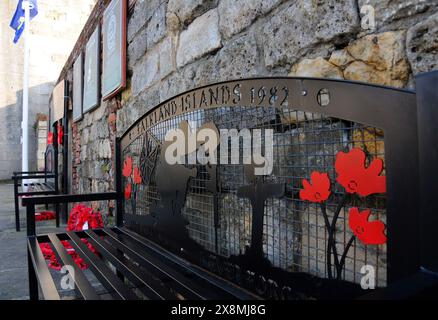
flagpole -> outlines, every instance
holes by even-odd
[[[22,121],[22,171],[25,172],[29,171],[28,162],[28,142],[29,102],[29,40],[30,18],[30,5],[28,0],[23,0],[22,7],[25,13],[24,41],[24,64],[23,87],[23,98]],[[23,183],[26,183],[26,179]]]

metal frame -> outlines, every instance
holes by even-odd
[[[288,88],[288,106],[300,111],[322,113],[327,116],[334,117],[381,128],[385,133],[385,157],[387,180],[387,189],[388,279],[389,283],[408,276],[420,267],[419,254],[419,220],[413,219],[413,213],[417,211],[419,200],[418,189],[410,187],[418,184],[418,152],[416,95],[413,91],[349,81],[325,79],[299,78],[279,78],[258,78],[227,81],[205,86],[184,92],[161,103],[138,119],[121,137],[122,151],[137,137],[144,133],[148,127],[194,109],[184,110],[180,103],[184,97],[195,96],[199,102],[203,92],[226,85],[232,89],[238,86],[241,95],[238,101],[230,100],[225,103],[218,102],[206,106],[205,109],[225,106],[254,105],[249,93],[252,88],[268,87]],[[330,92],[330,104],[323,107],[317,101],[318,92],[324,88]],[[156,115],[162,113],[165,108],[176,104],[176,111],[161,119]],[[272,105],[266,100],[258,106],[269,108],[282,107],[280,98]]]
[[[21,229],[19,211],[20,209],[19,198],[23,196],[55,195],[59,193],[58,178],[58,160],[57,156],[58,152],[57,139],[57,131],[54,129],[54,139],[53,146],[48,145],[45,154],[45,171],[13,172],[12,178],[14,185],[14,200],[15,216],[16,230],[18,233]],[[28,179],[44,179],[44,183],[39,183],[23,184],[22,181]],[[52,171],[47,171],[47,160],[51,152],[53,155]],[[59,206],[55,206],[56,225],[58,228],[60,223],[59,214]],[[38,189],[38,191],[20,191],[19,188],[24,186]],[[53,183],[49,183],[46,179],[53,179]]]
[[[260,299],[257,296],[239,288],[224,280],[213,275],[202,269],[186,263],[179,258],[159,247],[153,243],[120,227],[81,232],[70,232],[37,236],[35,226],[35,206],[39,204],[80,202],[113,200],[120,201],[120,195],[116,192],[81,195],[61,195],[42,197],[27,198],[23,201],[27,208],[27,218],[28,228],[27,232],[30,297],[33,301],[39,298],[39,288],[43,297],[50,300],[56,300],[60,298],[41,251],[38,243],[51,243],[55,253],[62,265],[75,265],[60,241],[68,240],[77,252],[90,267],[94,274],[115,299],[134,300],[139,299],[124,282],[111,271],[103,261],[91,252],[81,239],[86,239],[92,243],[106,259],[116,266],[121,275],[126,277],[135,284],[144,295],[154,300],[175,299],[180,295],[190,299],[217,299],[221,298],[248,299]],[[100,297],[79,268],[75,267],[75,289],[83,299],[99,299]],[[158,281],[151,277],[151,274],[162,280]],[[127,259],[123,255],[128,255],[134,262]],[[162,286],[161,281],[166,282],[166,287]]]
[[[437,238],[435,228],[438,223],[438,203],[436,200],[436,183],[438,175],[438,136],[435,131],[438,126],[438,93],[437,89],[438,77],[438,71],[434,71],[416,76],[417,90],[418,120],[419,144],[420,176],[420,190],[421,243],[420,251],[422,267],[438,274],[438,253],[436,249]]]
[[[69,104],[69,82],[65,80],[64,91],[64,116],[62,120],[64,129],[63,132],[64,136],[63,137],[63,160],[62,164],[63,166],[62,171],[63,169],[62,176],[62,192],[67,195],[69,191],[69,174],[68,170],[69,164],[69,143],[68,139],[69,131],[69,120],[68,116]],[[62,217],[63,223],[67,223],[68,217],[68,207],[66,203],[62,209]]]

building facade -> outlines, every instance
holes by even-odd
[[[29,170],[41,169],[41,162],[37,164],[37,149],[40,144],[42,149],[39,153],[44,152],[44,146],[40,142],[36,133],[37,125],[37,113],[47,114],[48,105],[51,92],[62,68],[79,34],[96,2],[95,0],[84,0],[80,1],[66,0],[55,1],[38,0],[39,13],[31,23],[30,36],[29,111]],[[0,3],[0,45],[1,49],[0,60],[0,76],[2,80],[0,87],[1,94],[0,99],[0,180],[9,179],[14,171],[21,171],[21,150],[20,143],[21,135],[23,64],[23,57],[24,43],[22,38],[17,44],[13,44],[14,31],[8,26],[18,3],[14,0],[7,0]]]

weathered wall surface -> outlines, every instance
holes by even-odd
[[[84,119],[73,126],[73,190],[77,192],[102,191],[113,188],[113,171],[112,166],[114,137],[121,134],[141,115],[160,102],[184,90],[218,81],[252,76],[293,75],[324,77],[362,81],[405,88],[414,88],[414,74],[438,68],[438,0],[332,0],[324,1],[296,0],[292,1],[278,0],[185,0],[130,0],[129,5],[128,32],[128,73],[129,86],[120,96],[107,102],[102,102],[98,109],[85,115]],[[61,76],[72,80],[72,63],[93,30],[104,7],[110,1],[99,1],[100,8],[89,21]],[[361,27],[360,7],[370,4],[375,10],[375,30],[366,30]]]
[[[183,91],[213,82],[255,76],[307,76],[354,80],[403,88],[415,88],[414,76],[421,72],[438,69],[438,0],[239,0],[129,0],[129,8],[127,40],[128,88],[117,97],[101,103],[100,107],[84,115],[83,120],[73,124],[71,129],[73,145],[72,191],[77,193],[92,192],[102,192],[114,189],[114,138],[120,135],[139,117],[159,103]],[[109,1],[100,1],[93,12],[60,77],[72,80],[72,64],[99,22],[102,12]],[[372,6],[375,10],[375,28],[371,30],[362,27],[363,16],[360,12],[363,6]],[[308,270],[324,270],[324,257],[318,257],[318,261],[307,266]],[[318,222],[303,219],[303,223],[315,226]],[[354,281],[356,274],[350,273],[346,278]],[[316,246],[304,241],[301,246]],[[365,250],[359,249],[358,256],[364,255]],[[379,283],[385,283],[386,279],[382,278]],[[311,232],[314,237],[314,226]]]
[[[30,45],[31,51],[30,55],[29,128],[29,169],[37,169],[37,139],[34,126],[37,113],[43,113],[47,114],[49,98],[55,81],[64,65],[69,54],[94,5],[97,0],[60,0],[56,1],[44,0],[38,0],[39,14],[32,22],[30,30],[31,36]],[[0,1],[0,77],[1,81],[0,86],[0,139],[0,179],[9,179],[14,171],[21,171],[21,150],[20,146],[22,109],[23,55],[24,45],[22,38],[17,45],[13,44],[14,31],[9,27],[9,23],[16,9],[17,1],[13,0],[4,1]]]

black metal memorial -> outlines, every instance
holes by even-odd
[[[377,288],[385,288],[418,272],[421,265],[418,208],[419,163],[417,133],[417,105],[415,92],[345,81],[298,78],[259,78],[222,82],[185,92],[151,109],[127,130],[116,142],[116,193],[43,197],[23,200],[28,207],[30,276],[32,297],[37,297],[37,280],[44,293],[54,298],[55,285],[47,273],[37,243],[50,242],[57,249],[58,240],[69,240],[88,263],[103,285],[120,297],[132,298],[131,292],[125,295],[118,280],[104,275],[110,270],[101,261],[106,261],[131,281],[149,288],[145,292],[155,298],[222,298],[323,299],[339,297],[358,298],[370,292],[364,290],[363,278],[368,276]],[[91,201],[117,199],[116,227],[107,229],[60,235],[36,236],[32,214],[35,204]],[[183,133],[184,141],[179,160],[175,164],[168,161],[176,142],[165,137],[172,131]],[[157,284],[164,278],[145,279],[154,266],[168,270],[172,282]],[[83,298],[95,298],[89,284],[82,275],[78,282]],[[89,239],[102,255],[98,258],[89,254],[78,237]],[[200,136],[202,129],[208,129],[218,137],[206,152],[209,140]],[[270,170],[256,174],[262,157]],[[61,251],[60,260],[65,264],[69,263]],[[190,281],[179,273],[191,273]],[[208,282],[202,294],[197,290]],[[259,137],[262,145],[255,145]]]
[[[20,197],[38,196],[45,195],[54,195],[59,193],[58,178],[58,160],[56,155],[58,154],[57,133],[55,129],[51,136],[53,141],[47,145],[44,157],[45,161],[44,171],[13,172],[12,178],[14,185],[14,204],[15,214],[16,230],[18,233],[21,229],[20,222]],[[56,226],[59,226],[60,217],[59,216],[59,209],[56,204],[55,208]]]

